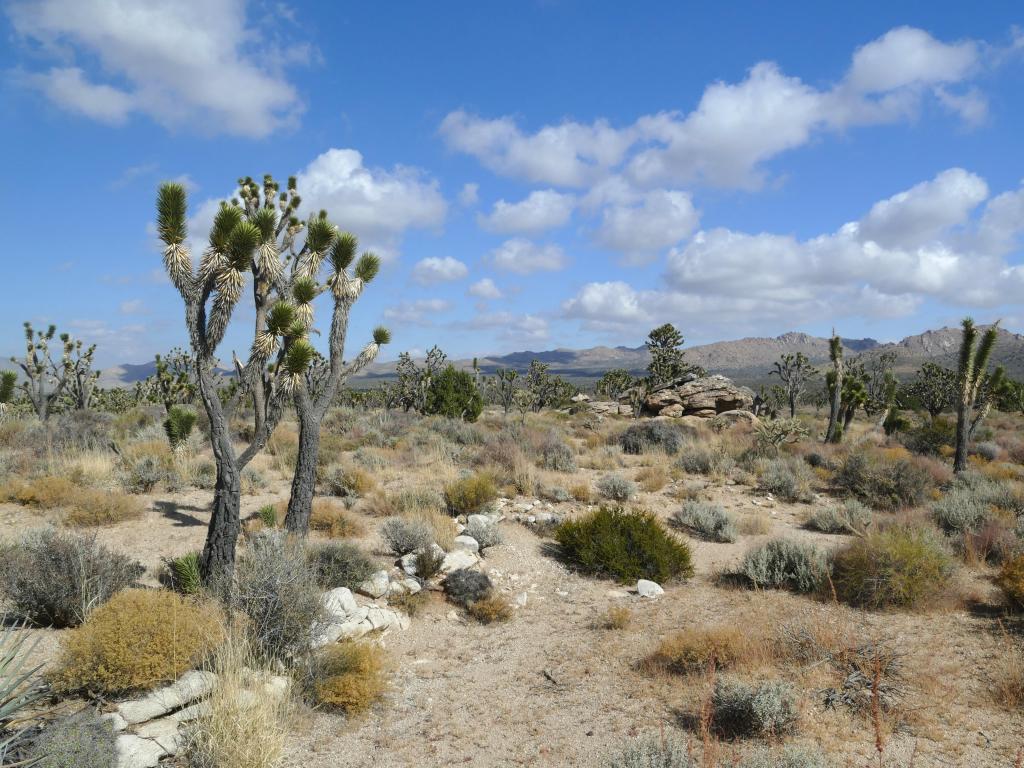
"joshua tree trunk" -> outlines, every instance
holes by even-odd
[[[299,411],[299,446],[285,523],[287,530],[294,533],[304,534],[308,532],[312,505],[315,489],[322,417],[318,418],[311,408],[304,411]]]
[[[957,415],[954,466],[953,465],[954,473],[958,473],[967,469],[967,454],[969,421],[968,416],[968,405],[962,401],[958,404]]]
[[[833,333],[830,343],[830,351],[834,369],[834,379],[830,416],[825,438],[825,443],[838,443],[841,435],[839,422],[841,405],[843,372],[841,340]]]

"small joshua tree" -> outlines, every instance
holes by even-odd
[[[838,443],[841,438],[842,427],[840,423],[843,376],[844,371],[841,340],[834,332],[830,340],[830,357],[833,367],[831,374],[830,400],[831,404],[830,416],[825,437],[825,443]]]
[[[486,380],[487,386],[494,400],[501,406],[506,417],[513,407],[515,395],[519,388],[518,382],[519,376],[517,370],[500,368],[495,371],[494,376]]]
[[[943,411],[955,409],[956,405],[958,389],[957,382],[957,372],[926,361],[921,367],[912,381],[906,388],[907,394],[916,400],[929,414],[933,422]]]
[[[95,344],[83,351],[81,342],[73,339],[66,333],[58,336],[63,346],[61,361],[57,363],[53,360],[50,345],[56,334],[56,326],[50,325],[45,332],[33,329],[31,323],[25,321],[26,353],[24,360],[10,359],[23,370],[26,379],[21,386],[40,420],[46,421],[52,412],[53,407],[65,394],[70,396],[76,408],[87,408],[91,399],[99,373],[91,370]]]
[[[6,415],[10,406],[13,402],[15,390],[17,382],[17,373],[13,371],[4,371],[0,373],[0,419],[3,419]]]
[[[991,408],[993,395],[1001,391],[1005,383],[1005,373],[1001,366],[989,375],[987,368],[997,337],[999,320],[984,331],[979,342],[978,332],[973,320],[968,317],[962,321],[963,332],[959,356],[956,438],[953,472],[960,473],[967,469],[967,447],[972,434]]]
[[[682,348],[685,339],[672,324],[667,323],[651,331],[645,344],[651,356],[648,371],[654,387],[674,381],[690,373],[702,376],[706,373],[701,367],[687,363]]]
[[[164,404],[165,412],[169,414],[174,406],[192,403],[195,397],[197,386],[194,374],[194,366],[191,356],[179,348],[174,348],[165,356],[155,355],[155,371],[141,386],[141,397],[147,400]]]
[[[793,354],[782,355],[779,361],[775,362],[773,369],[770,373],[778,376],[782,383],[789,406],[790,418],[795,418],[797,402],[806,390],[807,384],[818,373],[810,363],[806,355],[801,352]]]
[[[597,383],[595,389],[598,394],[609,398],[612,400],[618,400],[619,396],[624,393],[635,384],[634,378],[626,369],[613,369],[606,372]]]
[[[440,348],[435,345],[427,353],[422,367],[417,366],[409,352],[400,353],[396,369],[400,402],[405,411],[413,410],[418,413],[423,413],[426,406],[429,389],[434,378],[444,367],[448,356]]]

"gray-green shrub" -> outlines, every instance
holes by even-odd
[[[649,736],[631,741],[617,754],[612,757],[604,764],[605,768],[696,768],[697,764],[691,759],[687,745],[676,739],[667,736],[659,737]]]
[[[713,718],[715,727],[729,736],[755,735],[760,736],[782,736],[795,730],[798,717],[798,707],[796,693],[790,684],[780,681],[764,681],[752,686],[741,680],[729,677],[720,677],[716,679],[712,700]]]
[[[619,437],[619,442],[625,454],[639,455],[652,450],[660,450],[670,455],[676,455],[682,447],[685,441],[683,434],[678,427],[663,421],[638,421],[625,430]]]
[[[807,463],[794,459],[780,457],[761,460],[758,464],[759,475],[758,486],[762,491],[770,493],[788,502],[808,502],[813,500],[812,484],[814,476]]]
[[[377,564],[356,544],[344,541],[329,541],[310,546],[307,552],[308,559],[315,571],[317,582],[325,590],[343,587],[353,589],[379,570]]]
[[[628,501],[636,494],[637,488],[636,484],[632,481],[616,473],[612,473],[604,476],[596,483],[596,487],[601,496],[607,499],[615,501]]]
[[[677,465],[687,473],[708,475],[728,473],[735,465],[733,458],[721,448],[701,443],[695,442],[693,443],[684,443],[680,449]]]
[[[502,540],[501,532],[496,523],[492,521],[484,522],[474,516],[468,523],[463,533],[477,541],[481,549],[483,549],[500,544]]]
[[[789,539],[772,539],[746,553],[741,563],[739,571],[754,587],[784,589],[800,593],[814,592],[819,586],[827,573],[827,559],[824,553],[811,544],[799,542]]]
[[[744,758],[739,764],[738,768],[829,768],[832,764],[830,760],[817,749],[790,745],[778,750],[772,750],[765,748],[761,748]]]
[[[546,436],[541,446],[541,456],[540,465],[546,470],[562,472],[575,472],[577,468],[575,453],[556,430],[552,430]]]
[[[684,502],[680,510],[676,511],[670,520],[672,524],[695,536],[709,541],[720,542],[735,542],[738,536],[734,521],[719,504],[692,500]]]
[[[27,764],[40,768],[110,768],[117,763],[116,734],[110,721],[101,719],[91,710],[49,723],[34,741],[28,751]]]
[[[831,534],[863,534],[870,526],[873,519],[873,513],[867,506],[855,499],[847,499],[841,504],[831,504],[815,510],[808,519],[806,525],[809,529]]]
[[[399,557],[419,550],[430,545],[434,539],[430,526],[421,520],[408,520],[397,517],[386,519],[381,526],[380,533],[392,553]]]
[[[455,603],[465,606],[485,598],[493,592],[493,583],[487,575],[480,572],[468,569],[457,569],[448,574],[443,585],[446,596]]]

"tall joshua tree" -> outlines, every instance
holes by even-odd
[[[26,353],[24,360],[10,359],[24,371],[25,377],[22,387],[40,420],[46,421],[52,412],[53,407],[63,395],[70,394],[77,408],[87,408],[99,373],[91,370],[95,344],[82,351],[82,344],[65,333],[58,337],[62,345],[62,355],[59,363],[53,360],[50,345],[56,335],[56,326],[50,325],[45,331],[33,329],[31,323],[25,322]]]
[[[816,375],[816,370],[810,363],[806,355],[801,352],[793,354],[786,354],[781,356],[779,361],[775,362],[771,374],[777,375],[782,382],[789,406],[791,418],[795,418],[796,406],[800,397],[805,391],[808,381]]]
[[[954,464],[954,472],[959,473],[967,469],[967,447],[971,435],[990,408],[992,399],[983,389],[994,392],[1000,389],[1006,377],[1001,367],[989,375],[987,368],[997,337],[999,320],[984,331],[979,342],[978,331],[973,320],[968,317],[961,322],[963,330],[959,356],[956,437]]]
[[[825,443],[838,443],[841,438],[841,430],[840,417],[843,383],[843,374],[844,370],[842,352],[842,341],[834,332],[830,340],[830,357],[833,367],[832,376],[830,417],[825,437]]]

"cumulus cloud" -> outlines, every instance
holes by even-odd
[[[401,324],[412,325],[432,325],[436,315],[449,311],[452,307],[451,303],[445,300],[437,298],[423,299],[401,303],[384,310],[384,316],[387,320]]]
[[[714,186],[754,188],[764,183],[764,163],[784,152],[805,145],[821,132],[843,130],[852,126],[890,123],[912,117],[927,96],[956,113],[969,123],[978,123],[985,115],[984,96],[964,85],[981,66],[981,45],[974,41],[942,42],[920,29],[899,27],[853,52],[847,74],[831,87],[819,88],[785,73],[774,62],[757,62],[739,83],[710,83],[692,112],[670,111],[642,116],[630,125],[615,128],[604,119],[588,124],[573,122],[544,126],[533,133],[523,131],[510,116],[489,119],[455,110],[443,120],[439,131],[450,148],[473,156],[492,171],[530,181],[566,187],[589,187],[616,173],[625,173],[633,183],[650,188],[701,181]]]
[[[524,275],[540,271],[558,271],[567,266],[567,258],[559,246],[552,244],[539,245],[523,238],[514,238],[504,242],[490,253],[490,261],[498,269]]]
[[[595,233],[595,239],[602,246],[625,254],[629,263],[644,263],[666,248],[677,244],[692,233],[699,220],[699,216],[688,193],[675,190],[654,190],[640,195],[637,202],[614,202],[605,207],[602,213],[600,225]]]
[[[470,321],[471,327],[478,329],[499,329],[499,339],[512,343],[521,344],[545,341],[549,335],[549,324],[545,318],[532,314],[514,314],[510,312],[480,313]]]
[[[459,203],[465,207],[472,207],[478,202],[479,192],[479,185],[476,183],[465,183],[459,193]]]
[[[413,268],[412,276],[415,281],[423,285],[429,285],[442,282],[451,282],[465,277],[468,273],[468,268],[464,263],[452,257],[429,257],[418,261]]]
[[[491,213],[487,215],[479,215],[477,220],[481,227],[489,231],[504,234],[536,234],[565,225],[568,221],[575,205],[575,196],[568,194],[564,194],[549,189],[530,192],[528,197],[518,203],[510,203],[502,199],[496,202]]]
[[[17,0],[6,7],[15,32],[55,58],[100,62],[91,76],[79,66],[59,66],[25,75],[24,82],[37,88],[58,107],[107,123],[121,123],[133,114],[145,114],[163,126],[260,138],[296,123],[303,104],[278,64],[302,59],[310,50],[301,44],[290,44],[287,55],[268,42],[262,31],[247,20],[245,0],[151,0],[145,3],[97,0]]]
[[[500,299],[504,295],[491,278],[483,278],[472,284],[468,290],[468,294],[482,299]]]

